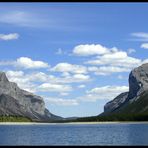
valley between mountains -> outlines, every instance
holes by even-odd
[[[99,116],[85,117],[80,118],[74,117],[64,118],[57,115],[52,114],[46,107],[43,98],[34,94],[19,88],[16,83],[12,82],[9,81],[4,72],[0,72],[0,121],[13,121],[13,122],[17,121],[22,122],[20,121],[39,122],[72,122],[95,121],[148,121],[148,64],[144,64],[134,69],[130,72],[128,82],[129,80],[129,90],[128,92],[124,92],[120,94],[111,101],[105,104],[104,108],[104,112],[98,115]]]

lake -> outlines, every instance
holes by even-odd
[[[0,125],[0,145],[148,145],[148,124],[144,123],[137,124],[135,123],[111,123],[105,124],[101,123],[103,124],[49,124],[41,125],[43,124],[35,125],[30,124],[26,125]]]

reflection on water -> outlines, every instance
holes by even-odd
[[[0,125],[0,145],[148,145],[148,125],[146,124],[87,124],[81,124],[73,125],[59,124],[57,125]]]

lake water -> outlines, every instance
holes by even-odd
[[[110,124],[62,124],[34,125],[0,125],[0,145],[148,145],[148,124],[142,123],[144,124],[132,124],[127,123],[121,124],[114,123]]]

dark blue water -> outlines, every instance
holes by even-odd
[[[70,125],[64,124],[59,124],[55,125],[0,125],[0,145],[148,145],[148,124],[68,124]]]

